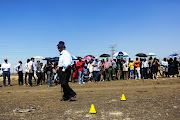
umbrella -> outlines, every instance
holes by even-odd
[[[77,57],[72,55],[71,58],[72,56],[72,60],[77,60],[79,58]]]
[[[89,56],[93,58],[95,58],[95,56],[91,55],[87,55],[84,57]]]
[[[168,56],[174,57],[179,56],[179,54],[175,54],[177,53],[173,54],[172,54]]]
[[[128,57],[128,54],[126,52],[122,51],[118,52],[117,52],[112,56],[116,57],[119,56]]]
[[[158,56],[154,53],[150,53],[148,54],[146,55],[148,56]]]
[[[147,55],[143,53],[139,53],[137,54],[136,55],[136,56],[141,57],[147,57]]]
[[[59,61],[59,57],[55,57],[51,58],[52,57],[48,57],[42,60],[50,60]],[[77,57],[73,56],[71,56],[72,58],[72,60],[77,60]]]
[[[94,58],[90,56],[86,56],[82,59],[92,59]]]
[[[108,54],[104,54],[100,55],[100,57],[110,57],[110,55]]]
[[[47,57],[42,60],[53,60],[53,58],[49,57]]]
[[[53,57],[54,62],[55,61],[59,61],[59,57]]]
[[[35,56],[32,58],[39,59],[46,59],[44,57],[40,56]]]

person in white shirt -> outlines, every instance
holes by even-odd
[[[93,68],[92,64],[93,60],[90,60],[89,64],[88,64],[87,68],[89,72],[89,80],[90,82],[93,78]]]
[[[93,68],[93,77],[94,81],[99,81],[100,74],[100,70],[99,67],[101,66],[101,62],[99,60],[98,62],[98,57],[95,57],[95,59],[92,64]]]
[[[28,83],[29,81],[29,86],[32,87],[32,78],[34,75],[34,58],[31,58],[31,60],[28,64],[29,74],[29,78]]]
[[[7,86],[6,85],[6,77],[8,77],[8,86],[11,86],[10,81],[11,83],[10,78],[10,70],[11,64],[7,62],[9,61],[6,59],[4,59],[4,62],[1,67],[2,67],[3,73],[3,87]]]
[[[76,94],[77,95],[70,87],[68,83],[70,78],[71,72],[72,57],[71,57],[70,53],[66,50],[64,49],[66,48],[63,41],[60,41],[58,45],[57,46],[60,53],[58,68],[59,66],[59,70],[58,75],[61,82],[61,86],[63,90],[63,94],[64,93],[62,98],[61,101],[70,101],[75,98],[76,98]]]
[[[142,78],[144,79],[148,79],[147,73],[148,71],[149,65],[147,60],[145,58],[143,62],[142,60],[142,67],[141,65],[142,71]]]
[[[22,61],[19,61],[19,64],[14,67],[15,69],[18,73],[19,77],[18,82],[19,86],[22,85],[23,85],[23,72]]]
[[[128,65],[126,61],[124,60],[126,59],[122,60],[122,63],[124,64],[122,64],[124,76],[124,79],[127,80],[128,78]]]
[[[162,76],[164,77],[165,74],[167,78],[168,74],[168,65],[169,65],[166,58],[165,57],[161,64],[162,66],[162,72],[163,70]]]
[[[23,85],[27,85],[27,78],[29,71],[28,64],[30,61],[30,59],[27,59],[27,63],[25,65],[25,84]]]

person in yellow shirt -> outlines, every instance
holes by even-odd
[[[130,71],[131,79],[133,79],[134,73],[134,64],[133,59],[131,59],[129,65]]]

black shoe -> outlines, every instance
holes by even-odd
[[[71,101],[76,98],[77,95],[75,95],[71,97],[67,100],[70,101]]]
[[[63,98],[59,101],[68,101],[68,99],[67,98]]]

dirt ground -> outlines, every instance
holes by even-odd
[[[41,119],[46,120],[171,120],[180,120],[180,77],[174,78],[160,78],[156,80],[152,80],[148,79],[144,80],[122,80],[102,82],[89,82],[83,85],[80,85],[76,83],[70,83],[70,85],[77,94],[77,97],[75,101],[68,102],[64,102],[60,101],[62,95],[60,85],[49,88],[45,85],[41,86],[30,87],[26,86],[17,86],[17,78],[12,78],[12,87],[0,87],[0,120],[37,120]],[[17,113],[13,112],[13,110],[20,107],[34,107],[38,110],[32,112],[24,113]],[[94,105],[97,112],[96,114],[88,114],[92,103]],[[121,101],[122,94],[124,94],[126,98],[126,101]],[[0,85],[2,85],[2,78],[0,78]]]

